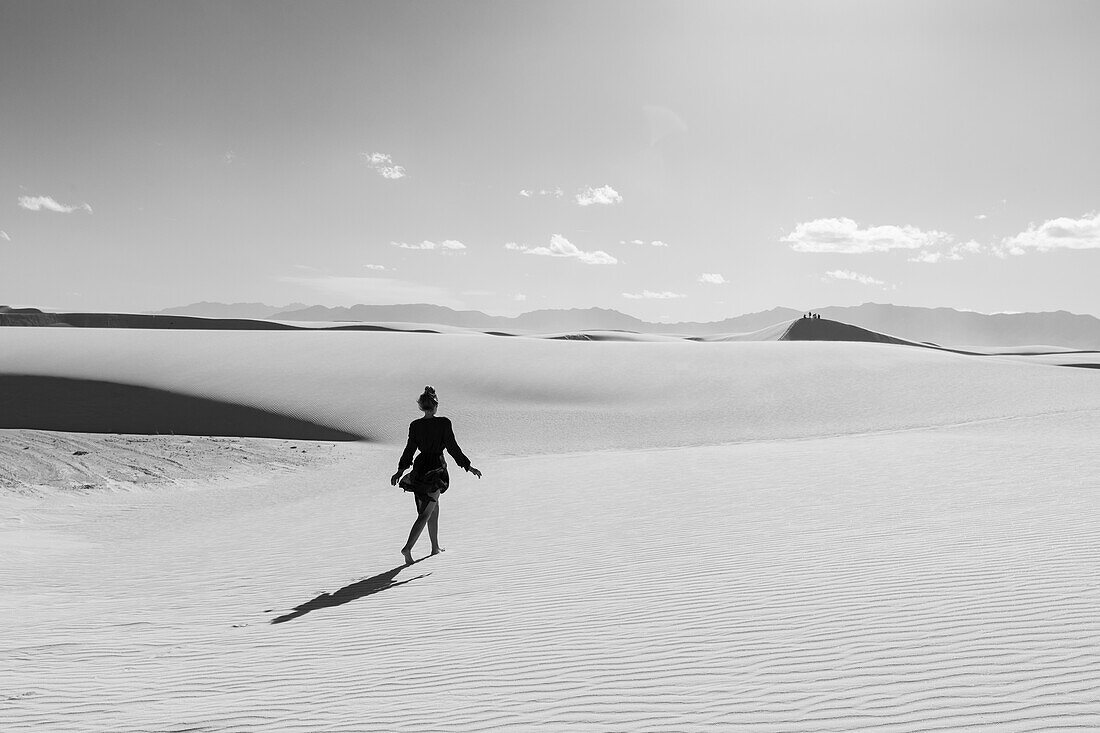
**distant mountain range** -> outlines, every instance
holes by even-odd
[[[307,308],[307,304],[299,303],[293,303],[284,307],[270,306],[259,302],[229,304],[204,301],[185,306],[170,308],[160,311],[158,314],[196,316],[210,318],[235,319],[268,319],[280,312],[298,310]]]
[[[227,318],[251,318],[290,321],[436,324],[491,331],[529,331],[545,333],[585,330],[613,330],[703,336],[751,332],[800,317],[803,311],[781,307],[713,322],[652,323],[609,309],[599,308],[531,311],[515,317],[493,316],[474,310],[458,311],[442,306],[426,304],[390,305],[357,305],[350,307],[305,306],[297,303],[281,308],[260,303],[221,304],[204,302],[161,311],[166,314]],[[1047,345],[1087,350],[1100,349],[1100,318],[1063,311],[1034,313],[984,314],[945,308],[927,308],[867,303],[859,306],[826,307],[812,311],[827,318],[907,340],[959,347],[971,346],[982,347]]]

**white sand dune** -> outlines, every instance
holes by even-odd
[[[391,444],[403,440],[416,396],[425,384],[436,385],[450,414],[476,452],[492,451],[498,455],[679,446],[821,436],[921,427],[1094,408],[1097,391],[1093,374],[1002,359],[989,360],[923,349],[854,343],[808,342],[756,342],[723,344],[578,342],[463,335],[371,332],[270,332],[11,329],[3,332],[0,373],[117,382],[256,407]]]
[[[783,335],[787,332],[791,325],[791,321],[784,321],[752,332],[715,335],[699,337],[695,340],[713,342],[771,341],[781,340]]]
[[[1100,482],[1100,373],[1002,357],[975,357],[887,344],[808,342],[586,342],[457,334],[9,329],[0,331],[0,373],[105,381],[233,402],[365,436],[366,442],[316,444],[320,459],[278,462],[294,442],[148,436],[140,449],[174,458],[181,483],[135,484],[129,491],[17,492],[20,467],[0,490],[0,611],[7,621],[0,645],[0,729],[7,731],[711,731],[1097,730],[1100,726]],[[457,470],[440,510],[445,553],[401,568],[397,551],[413,518],[410,498],[388,484],[419,389],[435,384],[464,448],[486,475],[481,482]],[[2,458],[16,462],[23,443],[47,457],[51,440],[64,452],[78,443],[106,465],[125,466],[126,437],[15,432]],[[239,474],[203,454],[225,440],[263,466]]]

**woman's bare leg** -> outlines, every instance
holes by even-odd
[[[432,548],[431,553],[434,555],[444,551],[445,548],[439,545],[438,536],[438,524],[440,508],[437,501],[434,505],[434,510],[428,519],[427,527]]]
[[[437,502],[433,501],[425,501],[420,513],[412,526],[407,543],[401,550],[407,564],[411,564],[413,561],[411,555],[412,549],[422,532],[429,519],[435,512]]]

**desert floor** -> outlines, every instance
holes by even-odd
[[[0,336],[0,375],[65,380],[66,396],[82,384],[95,399],[80,405],[6,394],[8,413],[39,415],[42,429],[78,412],[107,426],[100,434],[7,426],[0,434],[0,729],[7,731],[612,731],[1095,730],[1100,728],[1100,372],[1011,357],[974,357],[886,344],[815,343],[570,342],[464,334],[131,332],[118,330],[6,329]],[[414,516],[412,498],[389,485],[420,388],[435,384],[462,446],[485,475],[480,481],[456,469],[440,508],[444,554],[428,558],[426,536],[406,568],[398,552]],[[97,385],[102,381],[245,405],[363,437],[359,440],[112,434],[119,422],[148,420],[138,399],[113,416]],[[201,426],[207,402],[173,407]],[[262,426],[264,413],[239,418]]]

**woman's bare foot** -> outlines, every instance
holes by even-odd
[[[431,555],[436,555],[441,553],[445,551],[445,550],[446,549],[441,546],[437,546],[433,548],[432,547]]]
[[[411,550],[409,550],[402,548],[401,552],[404,558],[406,565],[410,565],[414,562],[411,554]]]

